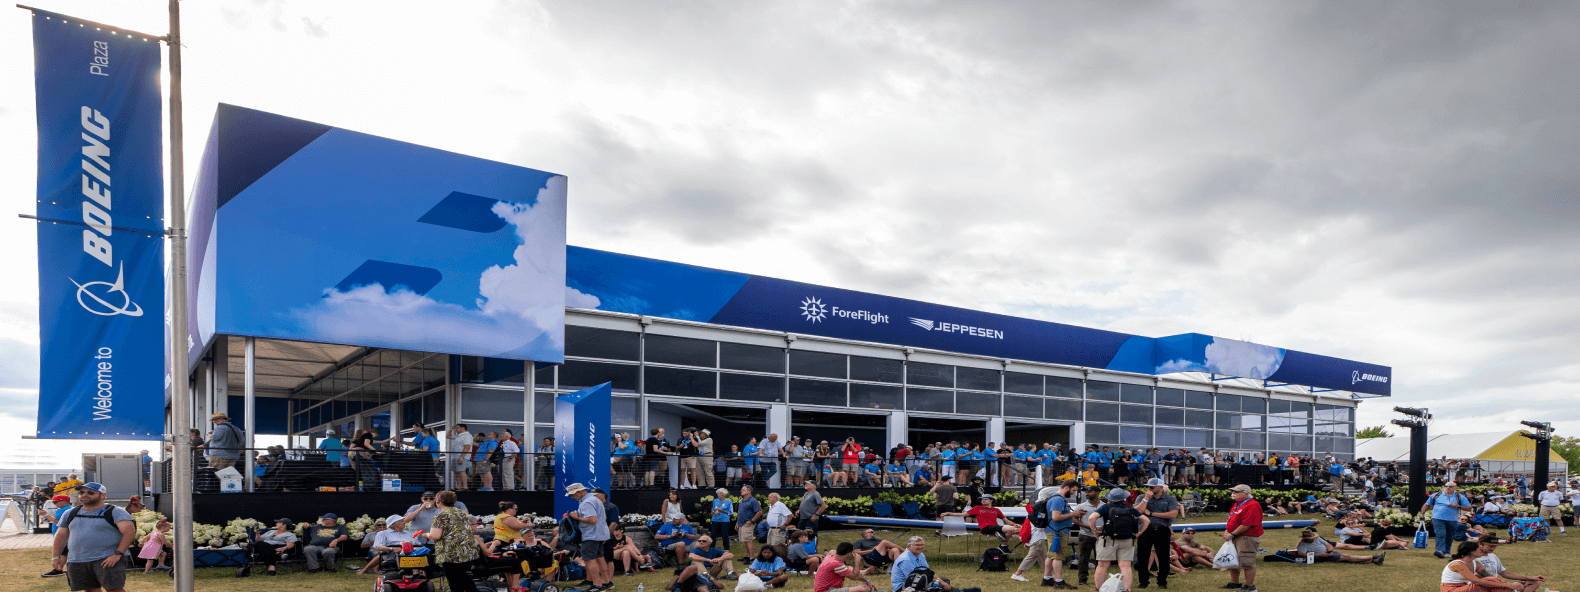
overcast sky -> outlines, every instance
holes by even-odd
[[[194,175],[216,103],[226,102],[570,176],[569,243],[1040,319],[1154,336],[1199,332],[1392,366],[1394,398],[1361,404],[1360,425],[1385,424],[1393,404],[1432,407],[1440,433],[1515,430],[1519,418],[1551,419],[1565,433],[1580,431],[1580,195],[1580,2],[1239,2],[1233,3],[907,2],[324,2],[255,0],[184,4],[187,174]],[[7,219],[0,233],[0,431],[32,433],[37,394],[37,268],[33,222]],[[0,195],[7,215],[33,212],[36,142],[29,14],[15,9],[0,20]],[[36,1],[39,7],[158,34],[167,30],[164,1]]]

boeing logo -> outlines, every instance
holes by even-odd
[[[1352,373],[1352,384],[1357,384],[1363,381],[1367,381],[1385,383],[1385,384],[1389,382],[1389,377],[1371,374],[1364,374],[1354,370]]]
[[[77,298],[80,305],[89,312],[97,315],[106,316],[124,315],[135,317],[142,316],[143,312],[139,305],[131,301],[130,295],[126,293],[124,283],[124,270],[123,265],[118,270],[118,274],[115,282],[96,281],[84,283],[78,283],[73,279],[67,278],[78,287]],[[106,298],[118,293],[120,304],[114,304]],[[103,291],[103,296],[95,292],[92,286],[108,286]],[[85,295],[93,304],[84,300]]]
[[[952,333],[958,333],[992,339],[1004,339],[1004,332],[999,330],[935,321],[910,317],[911,323],[927,331],[940,331]]]
[[[888,315],[871,311],[843,309],[838,306],[831,306],[824,303],[817,297],[806,297],[801,304],[801,315],[809,322],[818,323],[830,316],[867,322],[871,324],[885,324],[889,322]]]

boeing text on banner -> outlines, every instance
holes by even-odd
[[[151,39],[88,26],[62,15],[34,10],[34,40],[39,153],[38,188],[41,369],[38,432],[39,437],[158,439],[163,432],[164,329],[160,315],[146,312],[164,310],[163,261],[162,99],[159,86],[161,47]]]
[[[559,517],[575,509],[578,503],[564,493],[564,488],[571,483],[580,483],[589,488],[599,487],[607,490],[610,486],[611,384],[606,383],[580,391],[559,395],[555,400],[555,516]]]

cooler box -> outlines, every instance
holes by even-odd
[[[402,491],[402,483],[399,475],[393,474],[386,474],[382,476],[382,491],[388,492],[395,491],[395,492]]]
[[[241,473],[231,466],[219,471],[216,471],[215,476],[219,479],[220,483],[219,491],[222,493],[236,493],[244,491],[243,483]]]
[[[247,564],[249,560],[247,549],[193,549],[193,559],[195,567],[239,567]]]

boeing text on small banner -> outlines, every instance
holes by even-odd
[[[555,402],[555,516],[559,517],[577,508],[577,502],[565,494],[565,487],[572,483],[580,483],[588,488],[603,488],[607,491],[610,486],[611,383],[557,396]]]
[[[159,439],[164,430],[164,346],[162,108],[160,87],[161,49],[157,40],[110,30],[70,17],[37,10],[33,11],[39,155],[37,197],[41,356],[38,437],[48,438]]]

